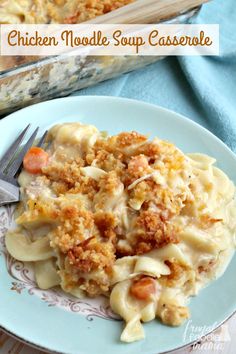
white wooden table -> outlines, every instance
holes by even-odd
[[[178,351],[172,352],[172,354],[210,354],[214,353],[219,354],[236,354],[236,313],[232,318],[227,321],[223,326],[218,329],[212,334],[207,337],[202,341],[194,345]],[[16,340],[12,338],[6,334],[0,331],[0,354],[43,354],[43,351],[37,350]]]

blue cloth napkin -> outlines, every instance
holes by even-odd
[[[228,145],[232,150],[236,152],[236,7],[235,0],[230,0],[224,1],[218,0],[214,0],[203,6],[195,22],[200,23],[216,23],[220,25],[220,56],[216,57],[169,57],[165,59],[140,70],[124,75],[118,78],[101,83],[93,87],[74,93],[74,95],[106,95],[126,97],[141,100],[159,105],[173,110],[186,116],[199,123],[210,130]]]

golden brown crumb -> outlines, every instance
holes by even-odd
[[[129,146],[138,144],[143,143],[147,140],[147,137],[135,131],[131,131],[133,132],[123,132],[117,135],[116,137],[117,145],[119,148],[123,148]]]
[[[94,214],[94,221],[96,225],[102,236],[103,237],[113,239],[116,235],[114,231],[116,226],[117,226],[117,221],[115,217],[112,212],[106,212],[100,211]]]
[[[102,169],[107,172],[115,170],[117,174],[121,174],[122,170],[125,168],[125,164],[118,158],[120,156],[114,156],[114,154],[107,151],[106,150],[94,149],[94,152],[87,155],[86,157],[86,161],[89,165],[90,164],[95,160],[96,162],[96,166]],[[120,157],[124,157],[121,154]]]
[[[94,196],[95,196],[99,189],[97,181],[91,178],[82,176],[80,180],[81,181],[76,182],[74,187],[69,190],[69,193],[74,194],[80,193],[86,195],[89,199],[93,200]]]
[[[79,159],[64,163],[59,163],[54,161],[48,164],[48,166],[43,169],[43,175],[47,176],[48,180],[52,182],[52,188],[54,192],[58,195],[60,194],[64,194],[68,192],[72,194],[81,193],[87,195],[91,200],[94,196],[98,190],[97,182],[93,179],[85,176],[81,174],[80,168],[84,166],[85,163],[81,158]]]
[[[127,171],[132,180],[138,179],[139,178],[146,174],[148,174],[149,171],[150,173],[149,164],[147,158],[146,159],[145,155],[141,154],[142,155],[139,155],[132,157],[131,158],[130,162],[129,162]]]
[[[160,157],[161,149],[161,144],[153,143],[154,142],[149,142],[145,144],[140,148],[140,153],[142,153],[148,157],[155,160],[156,159]]]
[[[43,174],[48,177],[49,181],[57,181],[55,182],[61,181],[65,183],[70,187],[74,186],[76,182],[80,180],[80,174],[81,176],[80,168],[85,164],[83,164],[80,159],[79,162],[77,161],[62,163],[55,162],[51,163],[50,162],[47,166],[43,168]]]
[[[135,249],[135,254],[142,254],[156,248],[160,248],[170,243],[179,243],[179,238],[177,234],[177,229],[174,225],[167,222],[163,222],[160,217],[159,213],[151,211],[142,211],[137,219],[137,226],[141,228],[137,233],[134,247]]]
[[[58,181],[60,182],[52,182],[52,189],[56,195],[65,194],[67,191],[68,193],[69,188],[68,184],[62,181]]]
[[[82,290],[86,291],[87,294],[91,297],[95,297],[101,294],[107,293],[109,289],[109,282],[105,281],[105,278],[102,282],[102,280],[86,279],[82,278],[82,280],[79,285]]]
[[[68,251],[68,257],[71,265],[73,265],[80,272],[84,273],[88,273],[95,270],[99,270],[104,269],[108,272],[111,271],[112,266],[115,260],[114,247],[112,243],[108,242],[100,242],[94,237],[90,237],[90,238],[82,242],[78,245]]]
[[[105,193],[109,194],[112,194],[119,187],[121,183],[115,171],[110,171],[112,172],[109,172],[105,175],[101,177],[98,184],[101,190],[102,189]]]
[[[69,250],[77,245],[85,239],[87,235],[93,230],[94,225],[93,216],[91,212],[86,210],[81,209],[76,205],[67,205],[62,207],[59,213],[58,218],[60,223],[51,233],[51,242],[54,247],[58,247],[61,252],[65,254]]]

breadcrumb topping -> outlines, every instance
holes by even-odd
[[[134,248],[134,254],[142,254],[150,251],[153,249],[160,248],[170,243],[179,243],[178,232],[178,228],[170,223],[167,222],[162,218],[160,213],[151,211],[142,211],[138,217],[137,216],[137,221],[138,231],[135,238],[133,246]]]
[[[133,132],[123,132],[117,135],[117,146],[121,147],[120,148],[138,144],[145,142],[147,139],[147,137],[135,131],[131,131]]]
[[[158,139],[149,142],[146,136],[133,131],[121,133],[110,138],[96,132],[94,136],[90,134],[89,139],[84,138],[83,153],[79,152],[76,136],[82,139],[81,131],[86,134],[85,126],[75,123],[71,123],[74,128],[74,138],[69,142],[68,137],[65,144],[54,139],[55,130],[51,130],[49,136],[53,141],[49,153],[50,157],[48,166],[43,169],[44,186],[52,190],[53,196],[47,197],[40,196],[36,199],[29,200],[27,209],[20,218],[22,224],[28,220],[53,220],[54,226],[49,235],[52,247],[63,256],[70,271],[65,271],[64,281],[69,284],[75,284],[92,296],[96,294],[103,293],[109,289],[109,274],[117,257],[144,254],[154,249],[159,249],[170,243],[178,243],[180,230],[175,223],[175,217],[181,213],[187,201],[191,199],[191,192],[190,188],[191,180],[186,172],[187,166],[184,155],[173,145]],[[89,175],[85,174],[87,166],[95,167],[90,169]],[[172,266],[174,274],[178,270]],[[62,129],[60,138],[64,139]],[[64,270],[61,264],[61,275]],[[99,168],[103,171],[98,175]],[[213,221],[207,219],[207,222],[217,222]],[[132,182],[132,188],[128,189]]]
[[[99,270],[103,269],[106,271],[111,271],[113,263],[115,259],[114,250],[114,245],[110,242],[99,242],[95,237],[91,237],[68,251],[68,256],[70,263],[77,268],[79,272],[88,273],[95,270]]]

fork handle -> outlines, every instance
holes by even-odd
[[[0,206],[11,203],[19,201],[19,188],[3,180],[0,180]]]

